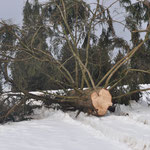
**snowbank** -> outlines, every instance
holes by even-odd
[[[47,109],[43,107],[42,109],[36,109],[34,112],[34,120],[29,121],[25,121],[17,123],[9,123],[4,125],[0,125],[0,141],[1,149],[4,150],[39,150],[92,150],[90,149],[99,150],[150,150],[150,107],[148,107],[147,103],[143,102],[139,103],[133,102],[132,101],[131,106],[126,106],[122,105],[117,107],[117,112],[113,114],[109,113],[104,117],[100,117],[100,118],[92,116],[87,116],[87,114],[82,113],[75,119],[76,112],[64,113],[62,111]],[[125,117],[122,112],[129,114]]]

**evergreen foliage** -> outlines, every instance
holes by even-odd
[[[2,69],[2,65],[0,61],[0,95],[2,92],[2,70],[1,72]]]
[[[15,62],[11,65],[13,78],[18,85],[22,88],[30,90],[41,90],[52,89],[56,89],[58,88],[56,84],[55,85],[52,79],[56,73],[56,70],[53,65],[48,63],[46,60],[40,61],[37,59],[33,57],[31,57],[30,53],[27,53],[23,51],[23,46],[21,51],[20,49],[16,54],[15,60],[19,59],[24,61],[16,62],[18,61]],[[21,38],[21,42],[22,42],[26,43],[33,52],[41,58],[42,58],[42,52],[40,53],[36,53],[37,49],[42,51],[44,52],[48,52],[51,56],[51,52],[50,49],[47,44],[47,39],[49,35],[49,33],[47,30],[45,22],[41,12],[41,7],[38,2],[38,0],[35,0],[33,4],[31,3],[27,0],[23,11],[24,16],[23,21],[23,30],[24,32]]]
[[[137,46],[142,40],[139,32],[133,32],[131,31],[135,31],[142,27],[143,22],[144,23],[147,24],[147,28],[149,26],[150,14],[150,10],[149,3],[147,0],[143,1],[138,1],[134,3],[133,4],[131,0],[122,0],[121,3],[128,13],[128,15],[126,18],[126,25],[131,32],[131,41],[133,45],[133,47]],[[150,42],[149,39],[131,59],[130,62],[130,68],[142,70],[150,70],[150,51],[149,42]],[[139,72],[131,72],[129,75],[130,79],[129,84],[128,82],[131,91],[137,89],[139,89],[139,84],[149,84],[150,82],[150,75]],[[131,95],[131,99],[138,100],[141,96],[141,92],[134,94]]]
[[[112,41],[111,43],[111,39],[108,34],[108,33],[104,28],[100,37],[98,41],[98,44],[91,48],[89,54],[90,52],[89,57],[89,65],[90,69],[89,70],[91,71],[93,78],[95,82],[95,83],[99,83],[97,82],[108,72],[111,67],[112,66],[111,61],[109,54],[111,50],[110,48]]]

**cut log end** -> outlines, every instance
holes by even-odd
[[[61,109],[65,111],[70,110],[77,110],[82,111],[89,114],[99,116],[104,116],[106,114],[109,107],[112,106],[112,97],[108,90],[99,87],[96,91],[92,91],[94,90],[92,89],[83,90],[81,95],[74,90],[69,91],[66,97],[67,97],[66,102],[64,99],[60,101]],[[72,97],[71,101],[70,98],[70,97]],[[58,102],[57,100],[56,104]]]
[[[102,116],[106,114],[109,107],[112,106],[112,97],[109,91],[105,89],[101,89],[95,92],[95,90],[91,95],[91,97],[92,103],[94,107],[97,111],[97,114],[100,116]]]

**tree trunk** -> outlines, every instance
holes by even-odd
[[[77,110],[85,112],[89,114],[95,115],[97,116],[101,116],[105,115],[109,107],[112,106],[112,97],[108,90],[101,88],[100,88],[95,91],[91,90],[84,90],[82,94],[78,95],[80,94],[78,93],[73,90],[69,92],[67,96],[68,96],[68,100],[66,99],[62,99],[64,100],[57,101],[64,110]],[[69,99],[69,97],[71,97],[74,99]]]

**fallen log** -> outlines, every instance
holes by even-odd
[[[107,111],[110,106],[112,106],[112,97],[108,90],[104,89],[100,89],[99,91],[95,92],[92,93],[91,96],[92,103],[94,107],[97,111],[97,114],[101,116],[106,114]]]
[[[101,116],[105,115],[109,107],[112,106],[112,97],[109,91],[105,89],[101,88],[100,88],[95,91],[87,89],[89,90],[86,90],[82,91],[82,94],[77,93],[75,90],[69,91],[67,95],[66,98],[68,97],[72,97],[72,99],[65,99],[61,100],[60,101],[60,106],[62,106],[62,109],[71,110],[71,107],[73,110],[77,110],[85,112],[89,114],[95,115],[97,116]]]
[[[37,95],[29,93],[24,93],[27,95],[24,97],[22,97],[22,99],[19,103],[15,104],[1,116],[0,117],[0,123],[2,123],[10,119],[10,117],[13,118],[17,117],[18,118],[17,114],[21,114],[16,112],[21,109],[18,109],[18,107],[22,108],[21,107],[25,106],[27,100],[34,99],[35,101],[42,100],[46,107],[49,107],[54,108],[52,107],[53,105],[51,104],[59,104],[59,109],[63,110],[64,111],[74,111],[78,110],[79,113],[77,115],[81,112],[84,112],[93,115],[97,116],[101,116],[105,115],[109,107],[112,106],[112,97],[108,90],[101,88],[100,88],[95,91],[91,89],[85,90],[83,90],[79,92],[74,90],[70,91],[63,97],[59,96],[61,95],[55,95],[57,96],[53,98],[51,94],[45,95]],[[22,95],[17,95],[20,96],[24,96]],[[16,93],[15,96],[17,96]],[[28,112],[25,113],[28,114]],[[12,97],[14,96],[13,94]],[[25,97],[25,101],[24,99]]]

